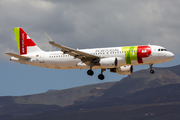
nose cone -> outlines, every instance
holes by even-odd
[[[170,60],[172,60],[174,58],[174,54],[170,52],[169,51],[166,55],[166,57]]]

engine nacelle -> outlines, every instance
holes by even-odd
[[[115,68],[110,69],[110,72],[116,72],[117,74],[128,75],[132,73],[133,73],[133,66],[131,65],[125,65],[127,66],[123,66]]]
[[[109,57],[111,58],[104,58],[100,59],[99,64],[100,64],[102,68],[112,68],[119,67],[125,64],[125,59],[121,57],[115,57],[117,58],[113,57]]]
[[[115,66],[115,58],[102,58],[102,60],[101,58],[99,62],[102,68],[114,68]]]
[[[121,66],[125,64],[125,59],[124,59],[121,57],[116,57],[118,58],[112,57],[108,58],[104,58],[100,59],[100,61],[99,62],[102,68],[113,68]]]

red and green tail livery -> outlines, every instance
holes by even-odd
[[[16,38],[17,44],[19,51],[20,55],[22,55],[27,54],[27,47],[29,47],[36,46],[36,45],[32,40],[26,33],[22,28],[14,28],[14,33]]]

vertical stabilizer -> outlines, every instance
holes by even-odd
[[[23,29],[18,27],[19,28],[14,28],[14,32],[17,43],[18,48],[20,55],[22,55],[38,52],[42,52],[42,51],[34,42],[27,34]]]

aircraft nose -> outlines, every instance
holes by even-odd
[[[167,53],[169,54],[165,55],[171,60],[174,58],[174,54],[170,52]]]

